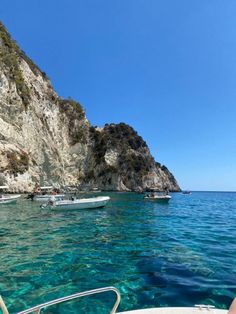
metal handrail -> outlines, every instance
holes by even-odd
[[[115,314],[120,302],[120,293],[118,289],[114,287],[110,286],[110,287],[99,288],[74,294],[64,297],[53,300],[36,306],[31,308],[17,313],[18,314],[26,314],[31,313],[40,314],[41,309],[50,306],[64,302],[75,299],[80,297],[87,296],[91,295],[105,292],[112,291],[116,293],[116,301],[110,313],[111,314]]]
[[[203,309],[209,309],[207,310],[213,309],[216,307],[213,305],[197,304],[196,304],[193,306],[202,310]]]
[[[9,314],[9,313],[3,300],[0,294],[0,309],[1,309],[3,314]]]

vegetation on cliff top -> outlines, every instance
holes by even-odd
[[[90,127],[90,138],[93,144],[94,168],[88,175],[89,179],[92,179],[96,173],[98,177],[104,177],[103,181],[109,185],[109,182],[114,174],[120,177],[127,188],[133,189],[134,185],[142,187],[146,176],[159,169],[164,172],[173,184],[177,184],[174,177],[164,165],[162,165],[154,160],[150,153],[147,145],[143,139],[137,133],[132,127],[124,123],[120,123],[118,124],[106,124],[103,129],[101,129],[94,127]],[[111,152],[111,161],[114,157],[115,164],[111,165],[107,163],[107,156],[106,154]]]
[[[118,158],[118,162],[117,167],[110,166],[105,170],[113,173],[118,172],[122,175],[125,181],[129,181],[133,175],[141,179],[143,175],[147,174],[150,170],[154,162],[153,158],[146,154],[148,150],[147,144],[145,142],[137,133],[133,128],[124,123],[117,124],[106,124],[102,130],[98,130],[94,127],[90,127],[90,137],[93,143],[93,151],[96,165],[103,163],[105,167],[105,155],[107,151],[111,149],[115,150],[119,152]]]
[[[46,77],[45,73],[40,71],[40,70],[26,54],[22,51],[14,40],[13,40],[3,24],[0,21],[0,66],[4,69],[7,76],[11,81],[15,82],[18,93],[21,98],[26,109],[29,103],[31,98],[29,89],[23,77],[22,72],[19,66],[20,59],[25,60],[35,75],[39,75],[40,74],[44,77]]]
[[[23,50],[22,51],[16,42],[16,41],[11,38],[11,36],[6,29],[2,22],[0,20],[0,36],[2,43],[1,41],[0,47],[3,48],[3,45],[7,48],[9,52],[14,52],[19,56],[25,60],[35,75],[37,75],[41,74],[42,76],[46,78],[46,73],[41,71],[39,67],[27,56]]]
[[[125,147],[130,149],[137,150],[141,148],[147,148],[147,145],[143,139],[137,133],[133,128],[128,125],[124,123],[121,123],[117,124],[106,124],[104,127],[103,132],[106,139],[109,140],[109,144],[114,147],[120,144]]]
[[[127,153],[127,149],[137,150],[143,148],[147,148],[147,145],[143,139],[137,133],[133,128],[128,125],[124,123],[117,124],[106,124],[102,130],[103,131],[99,131],[94,127],[90,127],[90,136],[94,144],[94,152],[97,162],[98,163],[104,160],[105,153],[108,148],[115,148],[123,151]]]

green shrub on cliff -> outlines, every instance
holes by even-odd
[[[29,165],[29,158],[27,154],[23,152],[20,154],[19,154],[15,152],[7,152],[8,165],[7,169],[9,172],[10,173],[15,175],[19,173],[23,173],[28,169]]]
[[[90,138],[93,143],[93,150],[96,164],[105,163],[105,155],[108,150],[113,149],[119,152],[118,163],[116,171],[122,174],[126,177],[130,173],[135,173],[141,176],[145,175],[150,170],[150,166],[153,161],[148,159],[143,156],[143,149],[147,148],[146,144],[133,128],[129,126],[124,123],[118,124],[106,124],[102,130],[98,130],[94,127],[90,127]],[[106,168],[107,172],[114,172],[114,166],[112,169]]]
[[[71,144],[73,145],[79,142],[82,143],[86,143],[86,128],[83,127],[84,123],[80,124],[79,122],[85,118],[85,113],[82,106],[81,106],[79,102],[76,101],[71,98],[67,99],[63,99],[59,98],[56,100],[58,101],[59,109],[62,114],[65,114],[69,121],[69,133],[71,140]]]
[[[6,49],[5,52],[15,53],[15,55],[22,58],[27,63],[34,74],[37,75],[41,74],[44,78],[47,78],[46,73],[41,71],[37,65],[27,56],[23,50],[22,51],[16,42],[16,41],[11,38],[11,36],[6,29],[4,25],[0,22],[0,38],[1,42],[0,47]]]
[[[20,59],[19,61],[19,56],[21,56],[20,50],[15,41],[13,41],[3,25],[0,22],[0,38],[1,42],[0,49],[0,63],[4,69],[7,69],[7,72],[5,73],[9,78],[11,81],[15,82],[17,90],[19,95],[22,99],[22,100],[25,107],[26,109],[28,105],[30,100],[30,93],[28,87],[25,82],[21,71],[19,65]]]
[[[121,123],[117,124],[106,124],[104,128],[103,132],[109,139],[111,146],[116,146],[120,144],[120,145],[125,146],[132,149],[137,150],[142,147],[147,147],[146,143],[145,142],[137,133],[133,128],[128,125],[124,123]]]

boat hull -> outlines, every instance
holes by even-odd
[[[158,196],[150,197],[150,196],[148,197],[144,197],[145,200],[149,200],[158,202],[167,203],[168,203],[171,198],[172,197],[168,195],[166,196]]]
[[[3,195],[0,199],[0,205],[8,204],[12,204],[17,202],[17,200],[22,196],[20,195]]]
[[[56,201],[50,206],[52,209],[59,210],[71,210],[90,209],[103,207],[109,202],[110,198],[111,197],[106,196],[100,197],[88,198],[75,200],[73,201],[70,200]]]

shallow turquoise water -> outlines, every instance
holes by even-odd
[[[122,300],[119,310],[124,310],[160,306],[191,306],[197,303],[213,304],[220,308],[226,308],[236,294],[236,193],[217,193],[195,192],[190,195],[185,195],[178,193],[173,194],[169,204],[160,204],[144,200],[142,195],[131,193],[105,193],[111,196],[111,203],[102,209],[67,212],[58,212],[41,209],[37,203],[21,200],[18,205],[0,206],[0,250],[1,254],[0,273],[0,292],[12,313],[55,298],[81,291],[112,285],[121,291]],[[96,297],[91,297],[50,309],[49,313],[108,313],[113,299],[112,294]]]

